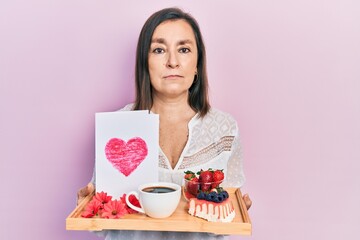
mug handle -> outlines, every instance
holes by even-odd
[[[134,206],[129,200],[129,196],[131,195],[135,195],[136,198],[139,199],[138,193],[136,191],[133,191],[129,192],[127,195],[126,193],[126,197],[125,199],[126,203],[130,208],[134,210],[145,214],[145,211],[141,208]]]

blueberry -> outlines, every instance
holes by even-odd
[[[217,197],[217,201],[215,202],[220,202],[224,201],[224,198],[222,194],[219,194]]]
[[[218,195],[217,194],[216,192],[210,192],[209,195],[214,196]]]
[[[205,200],[209,201],[213,201],[211,200],[212,198],[210,194],[206,194],[205,199]]]
[[[223,198],[224,201],[226,199],[228,195],[227,196],[226,192],[221,192],[220,194]]]
[[[218,194],[215,192],[211,192],[208,194],[210,201],[214,201]]]
[[[199,199],[200,200],[205,199],[206,195],[204,192],[200,191],[197,195],[197,199]]]
[[[213,202],[218,203],[220,203],[220,201],[217,197]]]
[[[226,191],[221,192],[225,195],[225,199],[227,199],[229,196],[228,192]]]

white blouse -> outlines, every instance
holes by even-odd
[[[243,171],[243,162],[239,134],[237,123],[231,115],[212,108],[203,118],[199,118],[198,114],[193,117],[188,124],[189,134],[187,142],[176,166],[173,169],[169,161],[161,149],[159,147],[159,181],[172,182],[181,185],[183,184],[184,171],[190,170],[197,173],[201,169],[205,170],[209,168],[216,169],[224,169],[225,180],[222,184],[223,187],[236,187],[240,188],[245,182],[245,177]],[[134,239],[194,239],[198,240],[203,239],[225,239],[226,236],[207,233],[169,232],[143,231],[103,231],[96,234],[103,237],[107,240]],[[120,111],[131,111],[133,104],[129,104]],[[95,183],[94,176],[92,182]]]

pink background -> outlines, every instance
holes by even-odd
[[[0,239],[87,239],[97,239],[92,233],[65,230],[65,219],[75,206],[76,192],[90,180],[94,163],[94,113],[101,111],[113,111],[132,101],[134,96],[134,56],[136,42],[141,26],[150,14],[164,7],[179,6],[193,14],[201,25],[207,49],[212,105],[232,114],[238,121],[242,136],[247,180],[242,192],[249,192],[254,203],[250,213],[253,223],[253,236],[243,238],[260,240],[301,239],[359,239],[360,211],[360,15],[360,2],[353,0],[313,0],[291,1],[286,0],[198,1],[56,1],[37,0],[26,1],[17,0],[0,2],[0,166],[1,202]],[[231,237],[238,240],[244,237]]]

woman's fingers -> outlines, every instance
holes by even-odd
[[[247,209],[249,209],[250,208],[252,204],[252,200],[250,198],[248,194],[244,194],[246,195],[243,195],[243,199],[245,203]]]
[[[77,204],[79,204],[83,199],[94,191],[94,185],[91,183],[89,183],[89,184],[78,191],[77,196]]]

